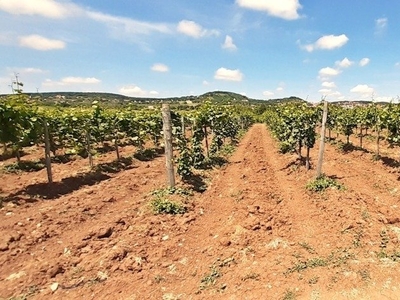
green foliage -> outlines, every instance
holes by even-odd
[[[5,165],[2,170],[6,173],[19,173],[23,171],[28,172],[33,172],[41,170],[45,168],[45,166],[42,162],[38,161],[21,161],[6,165]]]
[[[320,192],[325,190],[329,188],[335,188],[339,190],[345,189],[344,188],[344,186],[335,180],[325,175],[322,175],[316,179],[311,181],[306,185],[306,189],[313,192]]]
[[[167,188],[163,189],[159,189],[152,192],[152,194],[154,197],[150,202],[150,206],[155,214],[184,214],[187,210],[186,206],[183,203],[175,201],[169,199],[169,196],[173,195],[177,195],[183,197],[187,197],[192,195],[192,192],[190,190],[178,188]]]

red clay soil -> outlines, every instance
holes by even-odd
[[[182,215],[154,215],[149,208],[150,192],[165,185],[164,158],[160,157],[148,162],[135,161],[132,168],[117,173],[100,175],[89,178],[75,177],[79,161],[62,165],[56,171],[56,182],[51,187],[44,183],[45,171],[21,175],[1,175],[3,196],[14,201],[5,202],[1,212],[0,229],[2,233],[0,240],[0,299],[24,295],[29,299],[292,299],[400,299],[400,274],[398,262],[400,258],[400,214],[399,210],[400,184],[398,170],[379,161],[373,161],[369,153],[354,151],[344,154],[328,144],[326,148],[323,170],[326,175],[334,178],[344,186],[343,190],[330,189],[322,193],[309,192],[304,187],[315,175],[315,170],[307,171],[295,155],[278,153],[277,146],[264,125],[256,124],[247,133],[225,167],[212,171],[207,190],[187,198],[189,211]],[[317,159],[318,148],[311,150],[313,168]],[[64,177],[75,178],[74,182],[60,180]]]

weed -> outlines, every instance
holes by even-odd
[[[19,173],[23,171],[28,172],[33,172],[41,170],[45,168],[45,166],[42,162],[38,161],[20,161],[22,162],[17,162],[10,164],[4,166],[3,169],[5,173],[15,173],[15,174]]]
[[[295,300],[297,296],[296,297],[296,292],[292,290],[287,289],[282,299],[283,300]]]
[[[339,190],[343,190],[344,186],[340,183],[333,179],[325,175],[321,175],[321,176],[314,180],[307,183],[306,188],[308,190],[314,192],[320,192],[325,190],[329,188],[335,188]]]
[[[361,214],[363,220],[368,220],[370,217],[369,212],[367,210],[363,210]]]
[[[363,232],[360,230],[355,233],[353,243],[354,247],[358,248],[362,246],[361,239],[363,235]]]
[[[230,144],[224,144],[219,151],[220,154],[225,157],[230,156],[235,151],[236,147],[234,145]]]
[[[177,195],[183,197],[187,197],[193,195],[192,191],[187,189],[177,188],[167,188],[163,189],[154,190],[151,194],[155,197],[151,200],[150,205],[155,214],[182,214],[186,212],[187,208],[183,203],[175,201],[170,200],[167,196],[173,195]]]
[[[371,277],[369,271],[365,269],[361,269],[363,270],[358,271],[358,274],[361,276],[362,280],[366,281],[371,279]]]
[[[210,286],[215,284],[217,280],[221,275],[221,274],[218,269],[214,266],[211,267],[211,272],[201,279],[200,290],[203,290]]]
[[[331,266],[336,267],[340,266],[346,263],[349,259],[354,258],[354,254],[348,253],[346,249],[342,250],[343,254],[338,254],[339,250],[331,253],[328,257],[324,258],[316,257],[310,259],[306,261],[299,261],[293,265],[295,266],[289,268],[284,274],[287,275],[295,272],[299,272],[303,271],[307,269],[311,269],[319,267]]]
[[[186,212],[186,208],[183,204],[169,200],[169,199],[156,198],[151,201],[150,204],[155,214],[182,214]]]
[[[308,282],[310,285],[315,284],[318,282],[319,278],[318,276],[313,276],[315,277],[310,278]]]
[[[154,278],[154,281],[158,284],[165,280],[165,278],[164,277],[160,275],[156,275]]]
[[[310,254],[314,254],[315,252],[315,251],[308,243],[304,242],[300,242],[299,245],[309,252]]]
[[[381,238],[381,242],[380,247],[382,249],[386,249],[387,247],[388,242],[389,244],[390,239],[385,229],[384,229],[382,230],[381,230],[380,234]]]
[[[149,161],[153,159],[158,156],[156,149],[152,149],[150,148],[148,149],[141,149],[137,150],[133,156],[135,158],[141,161]]]

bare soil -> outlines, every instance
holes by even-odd
[[[188,212],[182,215],[154,215],[149,207],[151,191],[165,186],[164,157],[159,157],[147,162],[134,160],[133,164],[118,172],[87,175],[87,161],[79,160],[54,166],[55,184],[46,184],[45,170],[17,175],[0,174],[2,195],[6,200],[0,212],[0,298],[24,297],[31,299],[287,299],[400,299],[400,274],[398,262],[400,258],[400,177],[399,169],[380,161],[372,161],[372,153],[356,150],[344,154],[327,143],[323,168],[325,174],[343,184],[344,190],[331,189],[321,193],[308,192],[304,186],[315,177],[315,170],[306,171],[301,161],[292,154],[280,155],[277,146],[264,125],[256,124],[246,134],[226,166],[212,171],[204,181],[208,184],[207,191],[187,197]],[[115,153],[102,155],[96,162],[113,161]],[[316,165],[318,148],[311,150],[312,166]],[[128,155],[133,149],[124,148],[121,155]]]

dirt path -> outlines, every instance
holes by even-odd
[[[360,153],[342,154],[328,144],[325,155],[324,171],[327,175],[336,177],[347,189],[342,191],[332,190],[319,194],[307,192],[304,185],[314,177],[314,171],[306,172],[294,155],[283,155],[277,152],[276,143],[262,124],[256,124],[247,133],[226,167],[213,171],[213,178],[206,192],[193,196],[191,210],[183,216],[153,216],[146,207],[146,195],[152,190],[163,185],[164,179],[162,158],[149,163],[138,163],[135,169],[125,171],[109,179],[59,198],[52,202],[33,203],[30,207],[12,208],[13,214],[1,221],[2,229],[14,239],[11,249],[0,253],[2,268],[0,272],[0,296],[8,297],[14,294],[31,292],[33,299],[310,299],[400,299],[400,275],[396,261],[400,259],[399,242],[400,226],[398,174]],[[55,292],[50,292],[51,283],[60,284]],[[317,148],[312,150],[312,164],[316,161]],[[24,236],[18,237],[18,231],[22,231]]]

